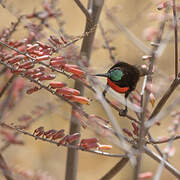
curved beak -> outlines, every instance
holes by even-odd
[[[92,76],[95,76],[108,77],[110,77],[110,73],[105,73],[103,74],[96,74]]]

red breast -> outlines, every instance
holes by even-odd
[[[108,78],[107,77],[107,82],[110,87],[114,90],[119,93],[126,93],[129,89],[129,87],[120,87],[114,83]]]

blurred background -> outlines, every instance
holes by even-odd
[[[142,62],[142,56],[146,54],[129,39],[129,35],[113,24],[107,17],[106,12],[113,12],[113,16],[117,18],[119,23],[127,28],[137,38],[142,41],[147,48],[151,48],[150,41],[147,41],[147,28],[157,28],[159,23],[159,16],[163,13],[157,10],[158,1],[152,0],[145,1],[143,0],[105,0],[105,5],[100,20],[103,27],[107,33],[107,37],[111,40],[111,45],[116,48],[113,52],[116,58],[127,62],[131,64],[137,64],[141,65],[147,62]],[[24,145],[14,145],[7,148],[3,153],[8,165],[15,171],[22,171],[28,173],[33,173],[46,174],[52,177],[52,179],[64,179],[67,148],[61,147],[57,147],[52,144],[45,143],[20,134],[17,138],[24,141]],[[69,121],[71,114],[71,107],[63,102],[61,102],[43,90],[31,95],[24,94],[23,98],[15,106],[11,111],[5,113],[3,120],[8,123],[18,123],[18,118],[25,114],[33,114],[33,110],[39,105],[43,105],[47,107],[48,103],[53,104],[52,109],[40,117],[37,121],[33,123],[31,127],[28,131],[31,132],[38,127],[43,126],[46,130],[53,129],[65,129],[67,134],[69,130]],[[80,151],[79,155],[78,180],[95,180],[100,178],[118,162],[119,158],[107,157]],[[8,0],[3,3],[8,7],[7,9],[0,6],[0,31],[5,27],[9,27],[11,22],[17,22],[17,16],[25,14],[30,14],[34,11],[43,10],[42,1],[32,0]],[[161,89],[157,93],[155,105],[158,100],[169,85],[174,71],[174,44],[173,37],[167,45],[161,57],[157,59],[156,64],[158,71],[154,73],[154,81],[155,85],[161,82]],[[63,14],[62,18],[65,23],[63,27],[67,34],[75,37],[84,33],[85,22],[85,18],[81,11],[72,0],[60,0],[58,6]],[[106,72],[113,64],[109,57],[108,51],[103,48],[104,40],[98,27],[90,62],[90,67],[94,71],[99,73]],[[85,110],[90,114],[95,114],[107,119],[106,113],[90,91],[86,88],[85,95],[92,100],[90,105],[85,106]],[[154,126],[151,131],[154,138],[162,136],[168,135],[168,127],[172,124],[173,118],[168,115],[162,122],[160,126]],[[124,152],[111,142],[97,135],[98,134],[90,129],[82,129],[82,138],[95,137],[96,135],[102,144],[112,144],[113,148],[111,152],[118,153]],[[130,180],[133,176],[133,168],[129,162],[112,180]],[[144,154],[141,172],[150,171],[154,174],[158,168],[158,163],[152,160]],[[177,147],[180,147],[180,143],[178,140],[173,143],[176,150],[174,157],[170,157],[169,161],[178,169],[180,166],[178,160],[180,157],[180,152]],[[50,21],[50,27],[45,30],[46,35],[43,39],[48,39],[49,35],[53,34],[58,35],[58,24],[54,21]],[[117,111],[113,112],[122,128],[130,128],[131,124],[126,118],[119,117]],[[17,28],[17,32],[13,34],[12,39],[20,39],[24,37],[26,33],[22,26]],[[58,79],[62,81],[67,82],[69,87],[73,87],[73,81],[68,79],[64,76],[58,75]],[[170,179],[175,179],[165,168],[161,179],[166,180]],[[179,88],[169,100],[167,104],[173,101],[179,93]],[[76,43],[76,50],[78,53],[82,40]],[[138,84],[137,90],[140,90],[143,78]],[[81,0],[86,6],[87,0]],[[162,151],[166,145],[160,145]],[[100,80],[105,84],[105,78]],[[152,112],[152,106],[148,109]],[[1,146],[4,142],[1,138]],[[2,175],[0,179],[5,180]],[[165,32],[170,32],[168,28]],[[26,23],[25,19],[22,23]],[[4,79],[0,79],[3,83]],[[136,116],[132,112],[131,115]]]

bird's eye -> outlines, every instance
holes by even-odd
[[[120,70],[112,70],[110,73],[110,78],[115,81],[117,81],[121,80],[122,76],[123,76],[123,72]]]

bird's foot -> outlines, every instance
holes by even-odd
[[[105,98],[107,92],[105,91],[104,90],[102,94],[103,96]]]
[[[119,116],[126,116],[128,111],[126,110],[128,109],[124,109],[119,111]]]

